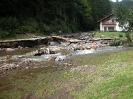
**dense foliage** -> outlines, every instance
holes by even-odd
[[[119,0],[116,1],[118,2],[111,2],[111,8],[113,9],[114,8],[116,3],[118,3],[128,8],[131,8],[133,5],[133,0],[123,0],[120,2],[117,1],[121,1]]]
[[[129,8],[131,8],[133,4],[133,1],[131,0],[122,0],[121,3],[123,5]]]
[[[29,32],[36,33],[40,33],[49,34],[55,32],[56,34],[60,30],[64,33],[74,32],[85,31],[93,30],[97,28],[98,24],[97,25],[97,20],[98,20],[110,13],[111,13],[111,9],[109,0],[55,0],[7,0],[1,0],[0,3],[0,7],[1,11],[0,16],[0,37],[10,36],[14,36],[15,34],[24,33],[31,33]]]
[[[133,29],[133,18],[132,20],[133,16],[133,8],[129,8],[125,6],[120,3],[117,3],[114,8],[114,11],[116,15],[117,19],[118,23],[119,21],[119,26],[123,28],[123,30],[126,34],[127,40],[130,42],[132,42],[131,34]]]

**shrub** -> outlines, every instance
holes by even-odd
[[[31,26],[26,25],[21,27],[22,32],[33,32],[33,30]]]
[[[54,32],[59,33],[59,29],[60,30],[64,33],[65,33],[71,32],[71,30],[69,26],[68,26],[66,22],[60,19],[56,19],[55,22],[54,20],[50,26],[51,28],[51,32]]]
[[[115,40],[111,40],[109,43],[110,46],[118,46],[122,45],[122,40],[118,39],[113,39]]]
[[[65,22],[61,20],[60,19],[58,23],[59,27],[59,30],[61,30],[65,32],[66,33],[70,32],[71,30]]]
[[[121,34],[119,34],[120,39],[122,37],[124,36]]]
[[[126,32],[126,35],[128,42],[132,42],[131,35],[131,33],[130,32]]]
[[[32,33],[30,32],[34,33],[38,31],[37,30],[39,26],[38,22],[33,18],[28,18],[27,20],[23,22],[23,26],[21,26],[21,31],[23,32],[27,32]]]
[[[19,24],[17,19],[14,17],[9,17],[5,18],[1,18],[0,21],[0,27],[4,30],[13,30],[17,28]]]
[[[7,31],[0,29],[0,38],[2,39],[7,37],[8,33]]]
[[[8,31],[8,33],[9,31],[8,36],[14,36],[16,34],[14,30],[18,28],[19,24],[18,20],[14,17],[7,17],[5,18],[1,18],[0,21],[0,27],[1,27],[3,31]]]
[[[46,33],[44,32],[48,33],[51,32],[51,28],[49,26],[44,23],[40,23],[39,26],[40,33],[41,32]]]
[[[78,29],[75,24],[71,24],[73,23],[69,24],[68,23],[68,27],[69,27],[71,31],[69,31],[74,33],[77,29],[78,31]]]

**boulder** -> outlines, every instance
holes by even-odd
[[[50,41],[49,44],[51,46],[56,46],[60,44],[56,41]]]
[[[57,56],[55,59],[55,61],[61,61],[66,59],[66,56],[64,55],[59,55],[61,56]]]
[[[49,49],[49,53],[51,54],[55,54],[61,51],[61,48],[56,46],[50,46]]]
[[[14,51],[16,49],[10,48],[6,48],[3,50],[8,51]]]
[[[44,50],[43,49],[39,49],[37,52],[37,54],[36,52],[34,56],[39,56],[43,54],[44,54]]]
[[[97,46],[96,42],[93,42],[91,46],[92,49],[96,50],[98,46]]]

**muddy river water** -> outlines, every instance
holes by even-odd
[[[133,49],[130,47],[123,47],[121,46],[117,47],[109,46],[105,46],[107,47],[102,47],[98,48],[95,50],[92,49],[88,50],[82,50],[70,51],[66,51],[63,53],[50,54],[46,54],[39,56],[32,56],[28,57],[24,58],[26,57],[21,58],[21,56],[19,60],[24,61],[28,60],[39,61],[43,61],[47,60],[51,57],[56,57],[55,61],[58,61],[59,59],[61,60],[65,60],[65,59],[70,57],[71,56],[80,55],[91,54],[102,53],[111,52],[115,52],[129,49]],[[8,55],[16,55],[20,56],[27,53],[38,49],[39,48],[26,48],[28,49],[24,49],[12,51],[9,52],[5,51],[0,51],[0,57],[2,57]]]

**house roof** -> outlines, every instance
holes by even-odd
[[[114,15],[114,13],[113,13],[109,15],[108,15],[101,19],[97,21],[98,23]]]

